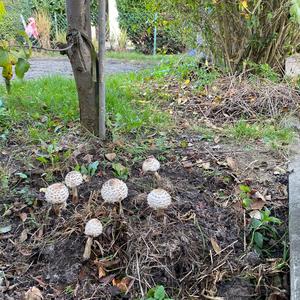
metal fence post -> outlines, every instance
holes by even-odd
[[[154,30],[154,38],[153,51],[153,55],[156,55],[157,49],[157,26],[156,22],[157,22],[158,15],[159,14],[155,13],[154,20],[154,25],[155,23]]]
[[[57,13],[55,13],[54,16],[55,27],[56,41],[58,38],[58,26],[57,17]]]
[[[106,126],[105,122],[106,114],[106,98],[105,91],[104,68],[105,45],[106,39],[106,0],[99,0],[99,51],[98,55],[99,63],[99,103],[100,107],[99,112],[99,135],[101,139],[105,139],[106,135]]]

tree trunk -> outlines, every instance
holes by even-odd
[[[68,39],[68,45],[73,45],[67,53],[71,63],[76,83],[79,101],[80,113],[80,118],[82,126],[97,136],[99,135],[99,88],[98,79],[99,77],[97,55],[91,41],[90,1],[91,0],[66,0],[67,8],[68,30],[67,41]]]

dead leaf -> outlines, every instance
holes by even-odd
[[[189,168],[193,167],[193,163],[190,161],[185,161],[182,163],[184,168]]]
[[[116,158],[116,153],[107,153],[106,155],[105,153],[105,158],[109,161],[111,162],[112,161]]]
[[[35,287],[31,287],[25,294],[25,298],[23,299],[28,300],[40,300],[44,299],[42,294],[40,290],[37,287],[33,286]]]
[[[265,197],[258,191],[256,191],[252,196],[252,198],[257,199],[259,199],[265,201]]]
[[[27,220],[27,214],[25,213],[20,213],[19,216],[23,223],[24,222]]]
[[[226,160],[226,162],[229,168],[234,171],[237,170],[238,166],[237,168],[237,162],[231,157],[227,157]]]
[[[106,272],[102,266],[99,266],[98,269],[98,278],[100,279],[106,276]]]
[[[84,161],[88,163],[88,164],[92,163],[93,157],[93,155],[89,154],[86,155],[82,158],[83,160]]]
[[[210,240],[213,248],[217,255],[218,255],[220,254],[222,250],[221,248],[216,241],[212,238]]]
[[[259,210],[253,210],[255,211],[251,211],[249,214],[250,217],[258,220],[261,220],[261,214]]]
[[[218,136],[217,135],[214,139],[214,143],[217,144],[220,142],[220,137]]]
[[[19,242],[22,243],[27,240],[28,236],[28,233],[26,229],[24,229],[21,233],[19,238]]]
[[[252,201],[252,202],[250,206],[251,209],[254,210],[262,210],[262,209],[266,204],[266,202],[260,199],[256,200]]]
[[[210,162],[205,162],[207,163],[203,163],[201,166],[203,169],[208,170],[210,169]]]
[[[112,281],[113,286],[116,286],[121,292],[126,293],[130,285],[131,279],[127,277],[124,277],[124,278],[120,280],[114,279]]]

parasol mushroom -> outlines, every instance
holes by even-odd
[[[78,186],[82,184],[83,180],[82,174],[80,172],[76,171],[72,171],[68,173],[65,178],[65,182],[68,187],[72,189],[72,201],[75,205],[78,201]]]
[[[147,199],[148,205],[152,208],[157,211],[158,215],[159,216],[165,215],[164,214],[164,210],[170,206],[172,201],[171,198],[170,194],[166,191],[162,189],[154,189],[148,194]]]
[[[154,173],[154,176],[159,180],[160,178],[160,174],[159,176],[158,171],[160,168],[160,163],[154,156],[150,156],[143,162],[142,169],[143,173],[145,173],[149,172]]]
[[[93,242],[93,238],[95,238],[101,235],[103,231],[103,227],[101,222],[97,219],[92,219],[88,221],[85,226],[85,235],[88,236],[85,247],[83,257],[84,260],[88,260],[90,258],[91,254],[91,249]]]
[[[128,196],[128,188],[126,184],[122,180],[116,179],[110,179],[103,184],[101,191],[101,195],[105,203],[116,203],[118,202],[120,206],[120,214],[123,214],[123,210],[121,202],[123,200]]]
[[[69,191],[67,187],[64,184],[60,183],[56,183],[51,185],[45,190],[45,197],[46,201],[52,205],[53,211],[54,211],[56,215],[60,216],[61,214],[61,210],[65,208],[67,204],[66,203],[69,196]]]

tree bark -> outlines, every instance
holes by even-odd
[[[69,45],[72,45],[71,49],[67,53],[71,63],[76,83],[79,101],[80,113],[80,119],[82,126],[97,136],[99,135],[99,86],[98,82],[99,76],[97,55],[91,41],[91,31],[90,8],[90,0],[66,0],[67,8],[68,30],[67,40]]]

